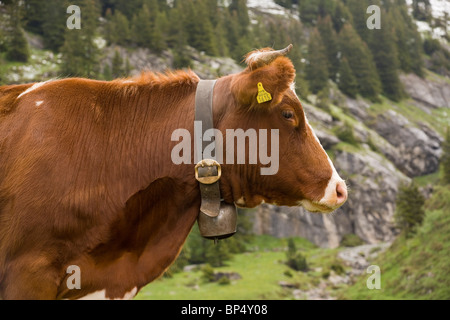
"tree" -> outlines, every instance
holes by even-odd
[[[423,208],[425,201],[425,199],[415,184],[413,183],[408,185],[404,185],[400,186],[397,196],[396,201],[396,209],[394,217],[397,225],[405,234],[407,237],[414,232],[417,226],[418,226],[422,223],[425,213]]]
[[[307,59],[308,61],[305,69],[306,73],[306,78],[308,81],[311,92],[316,93],[323,89],[323,88],[327,86],[328,78],[328,71],[326,53],[319,31],[315,28],[310,37],[308,45],[308,52]]]
[[[381,14],[382,18],[383,16],[381,29],[375,29],[371,30],[371,36],[369,44],[381,83],[384,94],[392,100],[397,101],[404,97],[402,85],[398,76],[399,63],[397,57],[397,53],[394,36],[395,31],[387,13],[382,9]]]
[[[397,53],[398,53],[397,57],[402,71],[409,72],[415,72],[418,76],[423,77],[423,67],[424,63],[422,55],[423,55],[422,49],[423,49],[421,36],[417,29],[417,26],[408,13],[407,7],[404,5],[393,6],[388,12],[389,18],[393,26],[395,32]]]
[[[68,1],[62,0],[48,0],[46,1],[41,1],[41,5],[43,6],[43,15],[45,18],[42,24],[42,33],[45,47],[55,52],[59,51],[65,40],[65,33],[67,30],[66,24],[66,20],[69,16],[65,13],[69,4]],[[82,24],[86,23],[85,22],[85,15],[89,16],[93,14],[86,11],[82,11]],[[83,25],[84,29],[87,25]],[[88,22],[89,25],[92,22]]]
[[[21,7],[19,1],[12,1],[7,7],[10,18],[9,20],[10,24],[10,30],[7,39],[8,39],[7,43],[6,58],[11,61],[26,62],[28,61],[29,54],[29,50],[27,41],[25,37],[25,34],[21,25]]]
[[[123,61],[123,60],[118,50],[115,50],[114,57],[113,57],[111,69],[112,77],[115,78],[123,77],[124,76]]]
[[[107,29],[106,35],[107,39],[110,44],[126,45],[130,42],[131,38],[130,25],[127,17],[118,10],[116,10],[114,14],[115,15],[111,15],[108,10],[107,17],[109,17],[106,27]]]
[[[148,7],[144,4],[137,14],[134,15],[132,21],[132,33],[134,36],[134,40],[137,45],[142,47],[151,48],[152,40],[152,32],[153,34],[152,21],[150,11]]]
[[[340,1],[337,1],[335,7],[334,12],[331,17],[332,17],[333,25],[336,32],[339,33],[344,24],[348,23],[352,24],[353,20],[352,15],[349,10],[345,5],[345,4]]]
[[[245,0],[232,0],[230,6],[229,4],[229,9],[231,14],[236,13],[239,28],[239,32],[242,34],[246,34],[247,32],[248,27],[250,24],[250,19],[248,14],[247,1]]]
[[[442,150],[441,163],[443,173],[442,182],[445,185],[450,185],[450,127],[447,127],[445,140],[442,146]]]
[[[367,7],[369,6],[369,1],[365,0],[347,0],[347,5],[352,15],[353,27],[359,35],[363,41],[367,42],[370,36],[372,30],[367,29],[367,20],[368,16],[366,14]]]
[[[358,86],[358,92],[363,96],[373,100],[378,100],[378,95],[381,91],[381,85],[371,53],[365,42],[364,43],[350,24],[346,24],[342,28],[339,34],[339,45],[342,56],[345,56],[356,79]]]
[[[314,25],[316,21],[319,14],[319,8],[317,4],[317,0],[301,0],[299,4],[299,12],[300,18],[302,22],[303,23],[311,25]]]
[[[328,69],[330,78],[335,81],[337,72],[339,67],[338,52],[339,51],[337,37],[336,33],[333,28],[331,18],[328,14],[327,16],[323,18],[319,17],[317,24],[317,27],[319,31],[324,45],[326,50],[327,62]]]
[[[355,98],[358,92],[358,85],[355,77],[349,65],[347,58],[343,57],[341,60],[339,69],[338,73],[337,82],[339,89],[344,93],[353,98]]]
[[[413,7],[412,13],[414,18],[421,21],[429,21],[432,19],[432,15],[431,8],[430,0],[413,0],[412,3],[412,9]]]
[[[157,53],[161,53],[163,50],[167,49],[167,44],[165,40],[165,36],[167,28],[168,22],[167,17],[165,12],[158,12],[155,19],[151,36],[151,46],[153,50]]]
[[[84,12],[81,29],[67,29],[65,35],[65,41],[61,50],[62,56],[62,73],[68,76],[95,77],[98,72],[98,58],[99,50],[94,41],[96,33],[97,27],[98,10],[95,0],[81,0],[80,5],[81,11]]]

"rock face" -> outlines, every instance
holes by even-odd
[[[405,74],[400,76],[402,82],[408,94],[415,100],[423,104],[428,107],[436,108],[441,107],[445,107],[450,108],[450,85],[443,80],[428,81],[419,77],[412,73],[410,74]]]
[[[385,154],[404,173],[411,177],[423,175],[432,173],[438,170],[441,153],[441,148],[442,138],[433,130],[423,123],[416,127],[404,117],[393,110],[390,110],[385,113],[378,115],[377,120],[373,126],[375,131],[389,142],[393,146],[398,150],[396,155]]]

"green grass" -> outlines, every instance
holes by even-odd
[[[421,122],[425,122],[443,136],[447,126],[450,126],[450,120],[448,108],[442,107],[434,109],[429,113],[414,105],[413,101],[410,99],[405,99],[399,102],[395,102],[391,101],[385,97],[381,95],[381,102],[372,104],[368,110],[371,115],[375,117],[388,111],[393,110],[403,116],[410,121],[411,125],[414,126]]]
[[[366,286],[366,281],[369,275],[365,274],[358,278],[353,286],[343,288],[339,291],[338,298],[343,299],[413,299],[420,300],[425,299],[436,300],[440,299],[445,300],[450,300],[450,188],[446,186],[436,187],[435,192],[426,205],[426,215],[423,223],[412,238],[406,238],[402,235],[398,237],[390,248],[373,262],[381,268],[381,289],[368,290]]]
[[[281,287],[278,282],[283,281],[294,285],[300,289],[305,290],[319,284],[322,277],[323,272],[317,271],[318,266],[324,270],[330,270],[334,264],[340,264],[336,257],[338,249],[324,249],[318,248],[306,239],[294,238],[297,249],[306,257],[309,268],[309,272],[297,272],[291,269],[285,264],[287,239],[279,239],[269,236],[256,236],[249,245],[249,252],[234,255],[233,259],[224,267],[214,268],[215,272],[237,272],[242,279],[232,280],[230,284],[222,285],[216,282],[207,282],[202,279],[202,273],[200,267],[193,271],[176,273],[169,277],[163,277],[151,283],[141,290],[135,299],[166,300],[176,299],[181,300],[207,300],[211,299],[226,300],[232,299],[239,300],[270,299],[292,299],[293,295],[289,290]]]

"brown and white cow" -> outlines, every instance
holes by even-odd
[[[171,149],[176,145],[170,134],[181,127],[193,132],[195,91],[199,78],[190,70],[164,74],[144,73],[139,77],[108,82],[80,79],[60,79],[41,83],[0,87],[0,299],[17,299],[131,298],[144,286],[160,276],[176,258],[199,213],[200,199],[198,182],[194,179],[194,164],[175,165],[171,160]],[[248,66],[243,72],[219,78],[214,91],[214,126],[225,134],[226,128],[262,128],[279,130],[279,169],[275,175],[260,175],[261,164],[223,164],[220,189],[224,201],[251,208],[263,202],[292,206],[303,205],[307,210],[327,213],[336,209],[346,201],[347,189],[309,125],[299,100],[292,88],[295,72],[292,62],[282,52],[266,49],[249,53],[246,60]],[[81,272],[81,289],[68,289],[68,266],[77,266]],[[266,91],[271,93],[273,100],[257,104],[258,82],[262,82]]]

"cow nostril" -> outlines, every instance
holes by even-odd
[[[345,184],[345,182],[338,182],[336,186],[336,190],[337,204],[343,204],[347,199],[347,188]]]

